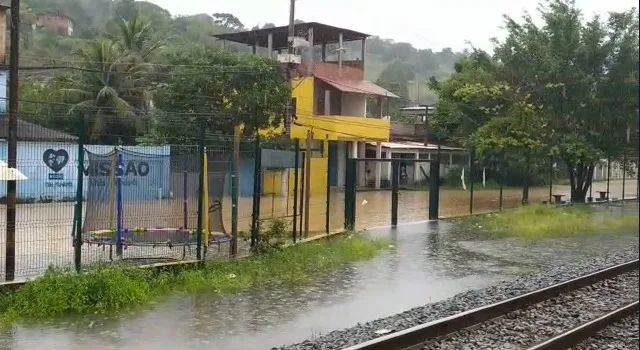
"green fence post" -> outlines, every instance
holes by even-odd
[[[355,182],[356,178],[355,174],[356,162],[354,159],[347,159],[346,163],[345,180],[345,203],[344,207],[345,211],[344,218],[344,230],[355,230],[355,203],[356,191]]]
[[[430,167],[429,175],[430,179],[429,186],[429,220],[438,220],[439,216],[439,205],[440,167],[440,156],[438,155],[435,161],[431,162]]]
[[[504,181],[504,177],[502,173],[502,167],[503,169],[502,162],[502,156],[498,161],[497,168],[499,183],[499,210],[503,212],[503,199]]]
[[[200,126],[199,145],[198,149],[199,159],[199,182],[198,199],[197,220],[196,243],[196,254],[197,260],[202,260],[202,246],[203,216],[204,188],[204,182],[205,176],[204,171],[205,151],[205,127],[203,122]]]
[[[302,160],[301,171],[302,175],[300,180],[301,184],[300,184],[299,203],[299,214],[298,212],[300,218],[299,223],[299,238],[302,239],[304,222],[303,223],[304,217],[303,212],[304,208],[305,188],[305,180],[306,158],[310,151],[306,149],[305,145],[305,150],[302,154]]]
[[[623,202],[625,198],[625,194],[626,176],[626,149],[623,149],[623,158],[622,173],[623,177],[622,178],[622,194],[621,198]]]
[[[230,256],[235,257],[237,253],[238,221],[239,217],[239,187],[240,165],[241,131],[240,126],[235,126],[234,129],[233,145],[232,180],[233,185],[231,194],[232,198],[232,219],[231,228],[232,240],[230,246]]]
[[[529,196],[529,181],[530,173],[529,175],[530,167],[530,159],[528,154],[525,158],[525,170],[523,187],[522,198],[522,205],[524,206],[528,204]]]
[[[610,155],[607,159],[607,175],[606,192],[607,190],[606,196],[608,202],[610,199],[610,185],[611,167],[611,159]]]
[[[548,204],[552,204],[553,181],[554,165],[554,160],[553,156],[550,156],[549,161],[550,161],[549,168],[549,185]]]
[[[325,209],[326,213],[325,220],[325,230],[326,234],[330,234],[330,216],[331,184],[331,179],[329,170],[327,174],[326,191],[326,205]],[[331,154],[329,144],[328,146],[329,140],[324,140],[328,144],[323,148],[327,150],[327,162],[329,166],[330,160]]]
[[[294,161],[294,172],[293,205],[292,237],[294,244],[297,240],[297,224],[298,206],[297,208],[298,200],[299,176],[299,166],[300,150],[299,143],[298,139],[294,139],[294,154],[295,158]]]
[[[80,273],[81,267],[81,263],[82,255],[81,257],[82,239],[82,217],[83,195],[84,162],[84,148],[85,130],[84,115],[81,119],[81,130],[78,145],[78,157],[77,186],[76,199],[74,218],[74,263],[76,271]]]
[[[261,192],[261,153],[260,138],[259,133],[256,133],[255,143],[254,168],[253,200],[252,207],[251,239],[251,248],[254,248],[258,241],[258,236],[260,216]]]
[[[473,213],[474,190],[474,171],[475,155],[475,151],[473,148],[470,150],[470,154],[469,156],[470,160],[469,164],[470,164],[469,170],[470,190],[470,191],[469,214],[472,215]]]
[[[398,218],[398,206],[399,184],[399,175],[400,161],[396,160],[391,160],[392,172],[392,177],[391,181],[392,187],[391,198],[392,196],[391,207],[391,226],[397,226]]]

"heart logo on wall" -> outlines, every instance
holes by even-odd
[[[43,153],[43,160],[46,165],[52,170],[56,173],[63,169],[66,164],[67,164],[69,160],[69,156],[66,150],[62,149],[57,150],[49,149]]]

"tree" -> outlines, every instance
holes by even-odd
[[[621,13],[611,13],[607,21],[603,22],[597,17],[587,23],[583,23],[581,13],[570,0],[550,0],[538,10],[544,22],[542,27],[536,26],[530,16],[526,16],[521,24],[507,17],[508,37],[496,47],[496,58],[502,63],[505,77],[531,95],[533,100],[545,106],[549,133],[548,141],[553,153],[566,164],[571,183],[571,199],[582,203],[590,186],[596,162],[603,157],[620,157],[624,146],[626,131],[636,121],[638,104],[638,18],[636,9]]]
[[[119,19],[121,18],[127,21],[131,20],[138,15],[138,9],[135,0],[121,0],[116,3],[114,10],[114,18]]]
[[[137,135],[140,120],[136,118],[140,116],[133,103],[145,94],[145,86],[141,83],[144,79],[147,67],[127,59],[127,55],[120,50],[117,44],[110,40],[101,40],[90,43],[75,54],[79,62],[76,73],[59,76],[53,83],[61,86],[60,93],[64,102],[72,105],[68,112],[69,116],[78,115],[84,118],[90,142],[115,143],[122,143],[129,144],[134,142]]]
[[[442,82],[433,81],[431,85],[441,93],[434,119],[447,131],[447,136],[455,138],[470,146],[483,148],[488,155],[493,146],[497,151],[509,150],[529,157],[541,152],[555,156],[567,166],[571,184],[571,197],[574,202],[583,202],[591,184],[595,163],[604,157],[619,158],[625,143],[627,128],[637,122],[638,94],[638,18],[635,9],[621,13],[612,13],[604,23],[598,17],[584,24],[580,13],[571,0],[548,0],[539,10],[544,24],[538,27],[529,14],[520,23],[509,17],[505,17],[508,34],[504,42],[497,42],[493,59],[480,51],[456,65],[456,74]],[[533,157],[528,159],[527,166],[539,165]]]
[[[398,108],[406,105],[406,100],[408,97],[408,82],[413,79],[415,75],[414,71],[411,66],[398,60],[393,60],[382,72],[376,82],[376,84],[401,97],[401,99],[391,99],[389,103],[389,109],[393,118],[397,120],[401,117],[397,113]],[[370,104],[372,106],[378,105],[372,100]]]
[[[20,34],[20,38],[22,43],[25,47],[29,46],[31,35],[33,31],[33,26],[36,22],[36,15],[26,2],[20,2],[20,24],[19,28]]]
[[[123,17],[118,23],[119,32],[117,36],[111,36],[111,39],[119,45],[122,52],[133,56],[143,62],[147,62],[150,60],[150,56],[162,46],[160,42],[152,38],[152,30],[151,23],[140,19],[137,14],[127,21]]]
[[[235,16],[231,14],[227,13],[215,13],[211,16],[213,17],[213,22],[224,27],[231,29],[235,31],[240,31],[244,29],[243,23]]]
[[[197,136],[196,129],[205,124],[209,131],[226,134],[231,134],[235,125],[243,125],[245,134],[251,134],[256,130],[281,125],[290,96],[290,88],[275,63],[262,57],[214,51],[205,47],[192,47],[188,50],[175,50],[168,59],[171,69],[163,84],[154,95],[155,105],[162,113],[147,140],[156,143],[161,142],[182,143],[195,141]],[[185,111],[179,114],[172,114],[172,111]]]

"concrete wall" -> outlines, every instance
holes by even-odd
[[[311,161],[311,195],[322,195],[326,194],[326,187],[328,179],[328,157],[324,157],[322,158],[312,158]],[[289,195],[293,197],[294,189],[294,168],[289,173]],[[299,172],[298,195],[302,194],[302,179],[304,175],[301,167]]]

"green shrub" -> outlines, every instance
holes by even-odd
[[[513,236],[531,240],[553,237],[567,237],[592,234],[604,231],[608,232],[638,232],[639,218],[638,213],[629,213],[618,217],[598,215],[593,207],[585,205],[563,207],[559,208],[555,206],[539,204],[541,205],[530,205],[502,213],[483,216],[478,218],[476,225],[481,226],[494,234],[505,236]]]
[[[111,313],[130,310],[138,306],[148,304],[160,296],[173,292],[191,293],[198,292],[232,293],[273,283],[292,285],[307,283],[320,273],[355,261],[369,259],[390,245],[387,240],[374,240],[358,234],[349,235],[292,246],[285,249],[271,249],[249,258],[218,262],[211,262],[199,267],[194,266],[164,271],[122,266],[117,267],[97,266],[83,273],[52,268],[42,277],[30,282],[14,293],[0,295],[0,320],[7,324],[19,319],[42,320],[72,314]],[[274,239],[286,232],[286,225],[279,221],[272,223],[267,233]]]

